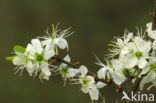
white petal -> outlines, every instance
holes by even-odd
[[[101,79],[105,79],[107,70],[106,68],[101,68],[97,73],[97,74],[100,80]]]
[[[92,100],[98,100],[99,98],[99,90],[95,88],[93,90],[92,88],[89,92],[89,94]]]
[[[113,72],[112,75],[113,80],[116,84],[121,85],[126,79],[126,78],[123,74],[122,72]]]
[[[21,55],[22,56],[16,56],[13,60],[13,64],[16,65],[24,65],[24,64],[26,61],[26,57]]]
[[[68,54],[65,58],[64,56],[64,60],[68,62],[72,61],[71,60]]]
[[[32,76],[32,74],[35,70],[33,63],[30,61],[28,62],[27,62],[26,66],[26,70],[27,70],[30,76]]]
[[[116,70],[120,70],[123,69],[121,61],[119,59],[115,59],[111,62],[113,63],[113,68],[118,69]]]
[[[43,43],[41,44],[45,45],[45,50],[54,50],[54,41],[53,43],[52,39],[49,39],[41,42]]]
[[[106,87],[104,86],[108,85],[102,82],[98,82],[96,85],[96,86],[98,89],[101,88]]]
[[[148,23],[146,25],[149,30],[152,30],[152,22]]]
[[[81,67],[80,65],[79,71],[80,73],[85,75],[86,74],[88,73],[88,70],[86,66],[82,65]]]
[[[145,83],[146,83],[144,78],[146,77],[144,77],[140,83],[140,90],[143,90],[144,88]]]
[[[42,71],[39,76],[40,79],[43,80],[41,79],[49,80],[49,76],[45,75]]]
[[[81,89],[84,94],[85,92],[85,94],[89,92],[89,89],[87,88],[82,87]]]
[[[129,40],[130,41],[133,36],[133,33],[132,32],[128,34],[126,39],[125,41],[127,44]]]
[[[55,51],[53,50],[48,50],[44,52],[44,57],[47,61],[49,59],[55,55]]]
[[[144,45],[143,43],[143,49],[145,53],[146,53],[150,52],[151,48],[151,42],[149,40],[147,43],[146,41]]]
[[[142,58],[139,59],[138,63],[138,67],[141,69],[145,67],[147,63],[146,59],[142,57]]]
[[[151,37],[152,39],[156,39],[156,30],[152,30],[152,22],[151,22],[147,24],[146,25],[148,29],[147,28],[148,36]]]
[[[34,45],[28,44],[26,50],[25,55],[29,56],[29,58],[33,59],[34,57],[33,56],[35,53],[36,52],[34,47],[32,46]]]
[[[131,55],[124,57],[123,61],[122,61],[125,68],[132,68],[137,65],[138,61],[137,57],[135,55],[131,54]]]
[[[152,46],[155,51],[156,49],[156,41],[155,39]]]
[[[66,40],[63,38],[58,38],[54,39],[54,44],[56,45],[61,49],[63,49],[68,48],[68,44]]]
[[[37,53],[41,54],[43,51],[42,45],[39,39],[32,39],[32,41],[31,42]]]
[[[71,69],[68,70],[67,78],[68,77],[69,78],[73,78],[71,77],[77,76],[75,75],[79,73],[80,72],[76,69],[71,68]]]
[[[156,73],[154,71],[150,71],[147,76],[145,76],[142,80],[140,84],[140,89],[143,90],[144,85],[150,82],[151,82],[156,79]]]
[[[48,63],[43,62],[41,65],[41,70],[43,74],[44,72],[44,75],[49,76],[51,75],[51,73],[48,67]]]
[[[150,69],[148,66],[145,66],[142,70],[141,74],[139,75],[143,75],[147,73]]]

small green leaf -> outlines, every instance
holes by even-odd
[[[6,60],[12,62],[12,60],[17,56],[14,56],[10,57],[6,57]]]
[[[17,45],[15,46],[14,47],[14,52],[17,54],[21,53],[19,54],[24,54],[24,53],[26,49],[24,47]]]

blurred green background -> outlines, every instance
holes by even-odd
[[[86,65],[91,71],[95,72],[100,68],[94,64],[96,61],[94,54],[96,54],[102,61],[106,53],[108,53],[108,48],[107,44],[112,40],[113,40],[113,36],[122,35],[125,28],[127,28],[131,31],[136,31],[136,26],[145,28],[145,24],[151,21],[153,19],[147,14],[152,10],[153,0],[0,0],[0,61],[0,103],[91,103],[89,96],[84,94],[80,92],[80,86],[74,86],[68,85],[65,87],[63,87],[63,82],[60,76],[52,76],[49,82],[42,83],[36,78],[34,79],[30,77],[25,72],[20,78],[19,74],[15,76],[13,70],[14,66],[10,63],[5,61],[5,57],[11,56],[13,46],[17,44],[20,45],[26,46],[29,41],[33,38],[37,36],[42,36],[47,27],[51,28],[51,24],[55,24],[60,23],[60,28],[65,29],[72,26],[72,30],[76,32],[71,36],[68,39],[70,49],[69,53],[73,61],[80,61],[80,63]],[[115,103],[115,100],[121,96],[121,94],[115,93],[115,90],[108,86],[103,89],[102,94],[106,97],[107,103]]]

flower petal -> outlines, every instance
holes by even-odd
[[[105,79],[107,70],[106,68],[101,68],[97,73],[97,74],[100,80],[101,79]]]
[[[55,38],[54,41],[55,46],[56,45],[61,49],[63,49],[68,48],[68,44],[66,40],[63,38]]]
[[[46,50],[44,53],[44,58],[47,60],[54,56],[55,55],[55,51],[53,50]]]
[[[88,73],[88,70],[86,66],[82,65],[81,67],[80,65],[79,71],[80,73],[85,75],[86,74]]]
[[[24,65],[24,64],[26,61],[26,57],[21,55],[20,56],[16,56],[13,60],[13,64],[16,65]]]
[[[32,39],[32,41],[31,42],[37,53],[41,54],[43,51],[42,45],[39,39]]]
[[[104,86],[108,85],[102,82],[98,82],[96,85],[96,86],[98,89],[101,88],[106,87]]]
[[[138,60],[136,56],[132,54],[131,55],[124,57],[124,59],[122,61],[125,68],[132,68],[137,65]]]
[[[90,96],[92,100],[98,100],[99,98],[99,90],[96,88],[94,88],[90,90],[89,93]]]
[[[71,60],[68,54],[65,58],[64,56],[64,60],[68,62],[72,61]]]
[[[139,59],[138,63],[138,67],[141,69],[145,67],[147,63],[146,59],[142,57],[142,58]]]

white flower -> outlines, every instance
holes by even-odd
[[[124,35],[124,36],[120,38],[116,38],[116,41],[111,42],[114,44],[112,46],[116,49],[112,49],[111,52],[112,54],[109,56],[112,57],[114,55],[118,55],[118,54],[122,55],[127,54],[127,48],[126,47],[128,46],[126,46],[131,39],[132,39],[133,35],[133,33],[129,33],[126,29]]]
[[[16,73],[21,70],[21,74],[23,70],[25,68],[26,68],[30,76],[31,74],[32,76],[31,68],[33,68],[33,66],[29,63],[32,63],[31,60],[30,60],[23,54],[19,54],[16,56],[15,57],[12,61],[14,65],[17,65],[16,69]]]
[[[144,68],[143,69],[140,75],[148,75],[146,76],[145,76],[142,80],[140,84],[140,89],[143,90],[144,85],[150,82],[151,82],[154,84],[150,87],[155,86],[156,88],[156,58],[155,53],[152,53],[151,57],[147,66]]]
[[[62,63],[59,68],[59,71],[64,79],[66,80],[68,78],[72,78],[76,76],[79,72],[79,70],[77,69],[72,68],[67,65],[68,64]],[[64,60],[68,62],[70,62],[71,61],[69,56],[68,54],[65,58],[64,56]]]
[[[109,79],[111,79],[111,74],[113,73],[113,69],[111,63],[110,65],[108,61],[107,60],[107,65],[105,65],[100,61],[99,60],[97,57],[98,61],[99,62],[95,64],[99,65],[103,67],[97,72],[98,77],[101,79],[105,79],[107,77]]]
[[[143,75],[147,74],[148,73],[150,69],[155,69],[156,67],[156,59],[155,52],[154,52],[152,53],[151,54],[151,58],[150,56],[149,61],[147,65],[143,68],[141,73],[140,76]]]
[[[82,92],[86,94],[87,93],[89,93],[91,100],[94,100],[92,101],[97,100],[99,99],[99,89],[107,85],[101,82],[99,82],[96,84],[94,77],[93,77],[89,75],[87,75],[88,71],[87,67],[83,65],[81,66],[80,66],[79,70],[80,76],[78,80],[78,84],[79,82],[82,86],[81,91],[82,89]]]
[[[47,37],[43,37],[43,39],[48,40],[50,41],[48,42],[51,43],[52,47],[57,46],[61,49],[63,49],[67,48],[68,50],[68,44],[65,38],[71,35],[73,32],[68,31],[71,29],[69,28],[65,30],[57,30],[57,26],[55,29],[53,25],[53,32],[50,34],[47,30],[46,34],[47,32],[48,37],[46,36]],[[47,44],[49,45],[51,44]]]
[[[151,37],[151,38],[156,40],[156,30],[152,30],[152,22],[151,22],[147,24],[146,23],[147,28],[148,36]]]
[[[137,66],[141,69],[145,67],[147,63],[147,60],[145,60],[149,58],[149,52],[151,49],[151,42],[149,41],[142,40],[144,39],[138,36],[134,38],[133,42],[131,42],[127,44],[127,48],[129,48],[129,53],[125,55],[123,55],[121,59],[123,64],[125,68],[132,68],[137,65],[139,65]]]
[[[81,75],[80,79],[80,83],[82,86],[81,90],[82,90],[83,93],[89,93],[90,96],[92,100],[98,100],[99,96],[99,91],[96,86],[95,83],[95,81],[93,77],[88,75],[84,76],[86,75]]]
[[[99,79],[105,79],[107,77],[109,79],[113,79],[113,80],[116,84],[121,85],[126,79],[126,78],[122,71],[123,67],[121,61],[117,59],[112,60],[110,63],[107,61],[107,65],[101,64],[103,63],[99,61],[99,60],[98,58],[99,63],[96,63],[101,66],[103,67],[97,72],[97,74]]]
[[[99,93],[100,95],[99,90],[99,89],[104,87],[105,85],[106,87],[106,84],[101,82],[98,82],[96,85],[94,78],[92,76],[86,75],[81,75],[80,80],[79,79],[81,86],[82,84],[82,89],[81,87],[82,92],[86,94],[86,93],[90,93],[89,94],[91,98],[91,100],[95,100],[95,101],[99,99]]]
[[[156,88],[156,71],[151,70],[148,74],[148,75],[143,78],[140,84],[140,88],[142,91],[144,86],[147,82],[148,83],[152,82],[153,84],[149,89],[153,86],[155,86]]]
[[[39,39],[32,39],[31,44],[27,44],[29,45],[27,46],[25,55],[30,59],[33,61],[33,65],[32,67],[34,68],[29,68],[31,69],[27,71],[30,71],[35,72],[35,77],[39,71],[40,73],[41,71],[40,75],[40,79],[44,79],[48,80],[50,78],[48,77],[52,75],[51,74],[49,67],[48,60],[55,55],[55,54],[54,50],[48,47],[45,47],[45,50],[42,44]]]

